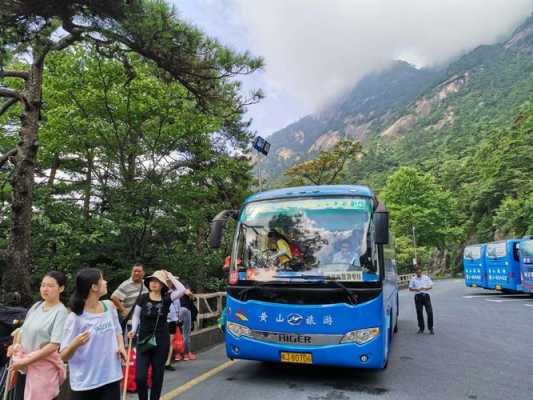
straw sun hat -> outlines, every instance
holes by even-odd
[[[162,288],[167,289],[168,289],[168,286],[166,282],[167,278],[167,277],[166,273],[161,270],[156,270],[153,274],[149,276],[144,279],[144,284],[149,290],[149,281],[152,279],[156,279],[162,284]]]

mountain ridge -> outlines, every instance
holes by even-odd
[[[362,79],[350,90],[330,103],[324,110],[304,117],[271,135],[269,139],[272,145],[269,157],[259,161],[264,175],[276,179],[290,166],[314,158],[320,151],[331,148],[342,138],[346,137],[358,140],[364,144],[376,140],[387,142],[397,142],[410,135],[444,135],[452,135],[458,124],[465,124],[466,110],[472,120],[490,118],[494,105],[500,101],[514,107],[531,98],[529,80],[533,66],[533,13],[505,41],[491,45],[481,45],[452,62],[444,68],[418,69],[404,61],[396,61],[383,70],[368,75]],[[514,93],[516,98],[510,99],[509,93]],[[520,81],[526,85],[520,88]]]

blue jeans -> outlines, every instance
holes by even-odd
[[[190,350],[190,340],[192,323],[191,318],[191,314],[190,310],[184,307],[180,307],[178,314],[178,320],[182,322],[181,331],[184,341],[184,352],[189,354]]]

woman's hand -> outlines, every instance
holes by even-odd
[[[11,365],[11,369],[14,371],[21,370],[25,369],[29,364],[27,361],[27,359],[20,359],[22,360],[13,361]]]
[[[91,334],[90,331],[86,331],[75,337],[73,342],[77,348],[78,347],[79,347],[86,344],[87,343],[89,339]]]
[[[127,360],[127,353],[124,347],[119,347],[117,351],[118,356],[122,359],[122,361],[126,362]]]
[[[132,329],[132,331],[128,332],[127,337],[128,335],[128,339],[133,339],[135,337],[135,333]]]
[[[9,346],[7,350],[7,357],[9,358],[11,357],[21,349],[21,345],[19,344],[13,344]]]

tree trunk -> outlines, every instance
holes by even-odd
[[[89,153],[87,157],[87,165],[86,180],[84,192],[84,197],[83,214],[86,221],[90,219],[90,203],[92,190],[92,176],[94,157],[92,153]]]
[[[60,158],[58,153],[54,157],[51,168],[50,173],[50,175],[47,184],[49,190],[52,191],[55,182],[55,178],[60,165]]]
[[[19,292],[22,305],[29,305],[32,301],[30,282],[32,259],[32,218],[34,171],[37,152],[39,146],[38,139],[39,117],[41,105],[42,80],[43,76],[43,64],[32,64],[30,75],[24,92],[28,102],[23,108],[23,115],[20,133],[20,141],[17,145],[16,162],[11,180],[12,192],[12,202],[11,206],[12,216],[9,240],[6,257],[6,268],[4,272],[2,283],[4,294]]]

